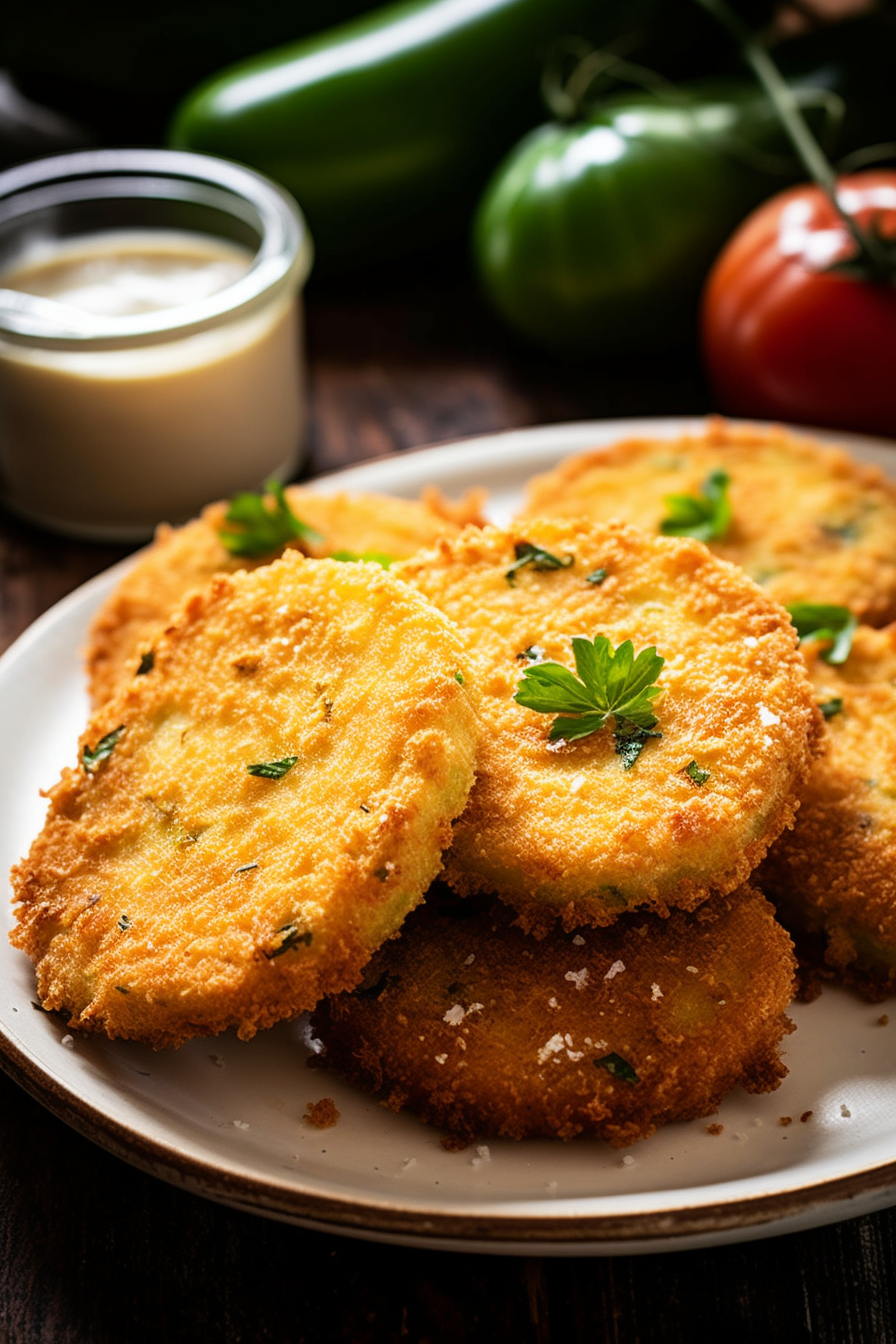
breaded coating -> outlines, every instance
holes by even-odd
[[[531,480],[522,517],[587,517],[599,520],[621,518],[654,534],[669,513],[666,497],[676,494],[699,496],[711,471],[724,470],[730,478],[731,523],[723,538],[707,542],[715,554],[738,565],[782,604],[820,601],[847,606],[866,622],[875,626],[896,620],[896,487],[877,468],[860,464],[844,452],[776,428],[735,426],[714,418],[703,435],[669,439],[633,439],[570,458],[550,473]]]
[[[72,1027],[163,1046],[236,1027],[241,1037],[313,1006],[322,995],[355,984],[372,952],[396,931],[431,883],[473,779],[477,724],[465,680],[463,647],[443,615],[377,565],[306,559],[294,551],[258,570],[220,577],[192,595],[154,646],[153,666],[94,714],[80,741],[80,767],[67,769],[51,793],[46,827],[12,875],[19,919],[11,941],[33,958],[42,1005],[67,1013]]]
[[[803,951],[802,935],[808,935],[807,952],[817,954],[834,978],[856,987],[872,1001],[896,992],[896,624],[881,630],[858,627],[847,662],[837,668],[823,661],[819,644],[803,643],[819,703],[825,705],[827,753],[816,762],[804,791],[795,825],[776,842],[761,870],[761,878]]]
[[[497,1136],[513,1138],[596,1136],[620,1147],[651,1135],[661,1124],[712,1114],[723,1096],[739,1084],[754,1093],[774,1090],[786,1072],[777,1047],[791,1027],[787,1015],[794,965],[790,942],[761,893],[745,886],[727,896],[716,897],[691,914],[623,916],[612,927],[574,936],[556,931],[538,943],[513,926],[507,908],[477,899],[444,903],[431,899],[409,919],[400,938],[379,951],[356,991],[325,1000],[314,1013],[311,1027],[325,1047],[324,1062],[398,1111],[404,1106],[462,1139]]]
[[[471,529],[395,567],[394,573],[415,586],[459,625],[477,689],[482,693],[482,733],[477,780],[446,860],[446,878],[458,892],[492,891],[516,908],[527,931],[544,932],[560,916],[565,927],[609,924],[627,907],[694,908],[712,892],[729,892],[744,881],[791,819],[821,732],[821,719],[792,625],[784,611],[737,568],[717,559],[696,540],[650,537],[626,525],[533,520],[516,532]],[[523,707],[512,699],[527,666],[544,659],[572,667],[571,638],[607,636],[614,648],[631,639],[636,653],[653,646],[664,659],[655,705],[661,737],[649,738],[636,762],[627,769],[609,726],[579,741],[550,743],[551,716]],[[565,565],[547,570],[530,565],[508,574],[522,544],[536,544]]]
[[[154,541],[140,556],[100,609],[91,625],[85,656],[91,702],[96,708],[131,679],[162,628],[190,590],[205,583],[216,573],[231,573],[269,563],[280,551],[252,559],[230,555],[219,537],[229,505],[220,502],[209,505],[200,517],[179,528],[160,525]],[[318,557],[341,551],[363,554],[372,552],[403,559],[445,532],[456,533],[466,524],[481,522],[482,492],[472,491],[454,505],[434,490],[426,491],[418,502],[377,494],[322,494],[292,485],[284,492],[295,515],[321,535],[321,540],[289,544]]]

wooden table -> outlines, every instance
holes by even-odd
[[[896,1338],[896,1210],[786,1237],[697,1251],[612,1259],[525,1259],[409,1250],[308,1232],[213,1205],[132,1169],[72,1132],[0,1073],[0,1344],[287,1344],[466,1343],[561,1344],[700,1344],[701,1339],[823,1344],[891,1344]],[[703,413],[711,406],[695,361],[687,356],[608,366],[565,366],[517,347],[490,318],[463,277],[449,273],[441,282],[312,296],[309,317],[312,413],[309,468],[315,474],[437,440],[536,423],[626,415]],[[54,538],[0,516],[0,640],[5,647],[48,606],[124,552]],[[4,761],[7,780],[14,778],[15,762]]]

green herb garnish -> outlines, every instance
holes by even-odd
[[[454,673],[454,678],[458,684],[462,686],[466,683],[463,675],[459,670]]]
[[[339,550],[329,554],[328,558],[339,561],[352,563],[364,561],[378,564],[385,569],[389,568],[394,561],[394,557],[377,551],[369,551],[358,553],[348,550]]]
[[[671,494],[664,498],[670,514],[660,523],[660,530],[665,535],[693,537],[705,542],[723,538],[727,533],[731,523],[732,513],[728,494],[729,476],[724,470],[716,469],[711,472],[704,482],[701,495]]]
[[[559,557],[528,541],[520,541],[514,545],[515,560],[504,576],[511,586],[515,585],[517,572],[528,565],[539,571],[555,570],[570,567],[574,564],[575,557],[571,555]]]
[[[542,662],[545,658],[545,652],[540,646],[534,645],[530,645],[520,653],[515,655],[517,661]]]
[[[843,701],[841,696],[835,696],[823,702],[819,702],[818,707],[826,720],[829,719],[842,712],[843,708]]]
[[[627,770],[632,768],[637,761],[648,739],[662,737],[662,733],[624,724],[620,727],[617,722],[614,734],[615,753],[622,758],[623,768]]]
[[[608,574],[606,567],[599,567],[590,574],[585,577],[587,583],[599,586],[604,582]]]
[[[138,668],[135,675],[140,676],[145,675],[153,669],[154,665],[154,651],[150,649],[142,654]]]
[[[560,663],[544,662],[525,669],[514,698],[520,704],[538,712],[558,715],[550,729],[549,740],[574,741],[598,732],[612,717],[615,721],[616,751],[623,756],[626,769],[634,764],[648,736],[660,736],[652,731],[657,721],[651,703],[662,689],[654,683],[665,661],[653,647],[643,650],[635,658],[631,641],[627,640],[614,651],[606,635],[596,635],[593,642],[586,637],[573,637],[572,644],[578,677]]]
[[[801,641],[816,640],[830,643],[831,647],[823,651],[820,656],[826,663],[838,665],[845,662],[850,653],[853,636],[858,624],[858,619],[846,606],[828,604],[797,603],[786,606]]]
[[[87,774],[94,774],[101,763],[110,757],[114,749],[125,730],[126,725],[120,725],[102,738],[93,749],[85,745],[82,751],[82,765]]]
[[[826,536],[834,540],[853,542],[859,539],[860,533],[859,524],[855,521],[849,521],[839,524],[822,523],[819,528]]]
[[[257,861],[247,863],[238,867],[234,871],[234,875],[240,875],[256,869],[260,866]]]
[[[231,555],[252,557],[264,555],[280,549],[294,538],[321,542],[321,535],[299,519],[293,512],[286,498],[283,486],[273,478],[265,483],[266,494],[242,492],[232,497],[225,518],[225,523],[237,525],[236,529],[220,528],[219,535],[222,543]],[[271,495],[274,502],[268,503]]]
[[[247,772],[253,776],[270,779],[282,779],[297,762],[298,756],[290,756],[277,761],[247,765]]]
[[[695,760],[691,760],[688,765],[684,768],[684,772],[693,782],[699,786],[703,785],[711,778],[711,772],[700,767]]]
[[[289,923],[277,931],[277,936],[281,940],[270,950],[264,949],[265,958],[273,959],[301,945],[310,946],[313,940],[313,934],[308,930],[303,931],[295,923]]]
[[[632,1065],[617,1053],[613,1052],[593,1061],[596,1067],[603,1068],[612,1075],[632,1084],[638,1083],[640,1080]]]

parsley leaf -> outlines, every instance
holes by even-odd
[[[592,642],[586,637],[573,637],[572,644],[578,676],[559,664],[545,661],[526,668],[514,696],[516,702],[537,712],[557,715],[549,733],[549,740],[575,741],[601,730],[612,716],[615,720],[616,748],[629,769],[637,758],[648,736],[660,736],[651,732],[657,721],[651,702],[662,690],[654,683],[665,661],[653,647],[643,650],[635,658],[631,641],[627,640],[614,651],[607,636],[598,634]]]
[[[93,749],[85,745],[82,751],[82,764],[86,774],[94,774],[102,762],[108,759],[125,730],[126,725],[121,725],[103,737]]]
[[[614,1051],[605,1056],[593,1061],[595,1066],[603,1068],[612,1075],[633,1084],[641,1081],[630,1063]]]
[[[146,675],[153,670],[154,664],[154,651],[151,649],[142,654],[138,668],[135,675],[140,676]]]
[[[263,778],[278,780],[285,776],[292,767],[297,763],[298,757],[292,756],[271,762],[254,764],[247,766],[247,771],[250,775]]]
[[[535,570],[542,571],[555,570],[573,566],[575,557],[571,555],[559,557],[528,541],[520,541],[514,545],[515,560],[505,575],[508,585],[515,586],[517,572],[530,564]]]
[[[818,706],[825,720],[832,718],[843,711],[843,699],[839,696],[835,696],[823,702],[819,702]]]
[[[858,624],[858,618],[846,607],[832,604],[796,603],[786,606],[801,642],[812,639],[830,643],[831,647],[821,652],[821,659],[830,664],[842,664],[849,657],[853,636]]]
[[[286,498],[283,486],[273,478],[265,483],[266,494],[251,492],[240,492],[231,499],[225,518],[226,523],[237,525],[236,529],[219,528],[219,537],[229,553],[236,556],[257,557],[279,550],[292,539],[322,540],[320,534],[299,519],[293,512]],[[269,504],[267,496],[273,496],[273,502]]]
[[[696,785],[701,786],[708,782],[711,776],[711,772],[700,767],[695,760],[691,760],[683,771]]]
[[[608,575],[608,570],[604,567],[599,567],[586,576],[586,582],[594,585],[599,586],[604,582]]]
[[[670,514],[659,524],[663,535],[690,536],[706,542],[723,538],[727,533],[731,523],[732,513],[728,494],[729,476],[724,470],[716,469],[711,472],[704,482],[701,495],[671,494],[664,498]]]

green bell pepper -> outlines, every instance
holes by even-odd
[[[324,268],[404,254],[440,238],[463,235],[488,174],[514,141],[539,119],[538,88],[545,49],[556,35],[579,30],[600,41],[616,36],[622,27],[649,23],[662,10],[664,0],[403,0],[319,35],[237,65],[202,85],[178,109],[169,134],[172,146],[237,159],[275,178],[296,196],[309,222],[319,266]]]

